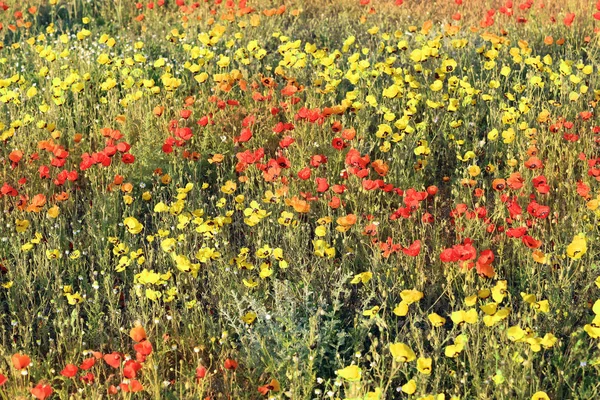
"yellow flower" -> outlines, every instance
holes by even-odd
[[[492,297],[496,303],[501,303],[506,295],[507,293],[507,281],[505,280],[500,280],[502,281],[498,281],[496,285],[492,288]]]
[[[21,220],[17,219],[15,223],[16,227],[16,231],[19,233],[21,233],[25,232],[30,225],[30,222],[27,220]]]
[[[478,320],[478,315],[476,309],[470,309],[467,311],[461,310],[453,312],[452,311],[451,318],[455,325],[460,325],[464,323],[471,324],[475,324]]]
[[[57,218],[59,216],[60,212],[60,208],[56,205],[53,206],[47,210],[47,217],[53,219]]]
[[[363,311],[363,316],[367,316],[371,318],[373,318],[378,315],[377,314],[380,309],[380,307],[379,306],[375,306],[370,309]]]
[[[58,249],[53,249],[55,250],[46,250],[46,255],[49,260],[58,259],[62,257],[62,255]]]
[[[432,371],[432,359],[430,358],[419,357],[417,361],[417,370],[421,373],[426,375],[430,375]]]
[[[477,301],[477,295],[472,295],[465,298],[465,304],[470,307],[475,305]]]
[[[67,298],[69,304],[71,305],[75,305],[80,303],[83,302],[83,297],[78,293],[80,292],[77,292],[73,294],[71,293],[65,293],[65,295]]]
[[[257,258],[265,258],[270,257],[273,251],[270,247],[269,245],[264,245],[264,246],[258,249],[255,254]]]
[[[401,388],[403,392],[408,394],[411,395],[415,393],[417,387],[416,382],[412,379],[409,381],[401,387]]]
[[[600,315],[600,300],[596,300],[593,306],[592,307],[592,311],[593,311],[595,315]]]
[[[526,333],[523,329],[518,326],[515,326],[508,328],[506,332],[508,339],[514,342],[520,340],[524,338]]]
[[[498,304],[493,302],[491,303],[490,303],[480,306],[480,308],[486,315],[490,316],[495,314],[496,313]]]
[[[501,370],[497,370],[497,372],[492,378],[493,381],[496,386],[497,386],[505,382],[505,378]]]
[[[431,90],[435,92],[443,89],[443,82],[439,80],[436,80],[429,86]]]
[[[434,313],[429,314],[428,317],[429,321],[431,322],[434,327],[440,327],[444,325],[446,321],[447,320],[443,317],[434,312]]]
[[[409,362],[415,360],[416,356],[412,349],[407,345],[403,343],[394,343],[389,345],[390,351],[393,357],[396,361],[403,362]]]
[[[566,250],[567,256],[573,259],[580,259],[587,251],[587,243],[585,235],[581,233],[575,235],[572,242],[568,245]]]
[[[345,380],[349,382],[355,382],[360,380],[361,378],[362,372],[360,368],[356,365],[352,365],[336,371],[338,376]]]
[[[394,308],[393,313],[398,316],[403,317],[407,315],[409,310],[409,304],[403,300]]]
[[[548,258],[546,254],[539,250],[535,250],[532,254],[532,258],[533,258],[535,262],[543,264],[547,264],[548,262]]]
[[[540,344],[546,349],[548,349],[554,346],[554,345],[558,340],[555,335],[552,334],[552,333],[548,333],[541,339]]]
[[[445,356],[450,358],[454,358],[458,356],[464,349],[464,347],[467,341],[467,337],[464,335],[459,335],[454,341],[453,345],[446,346],[445,351]]]
[[[409,305],[413,303],[417,302],[423,298],[423,293],[417,290],[404,290],[400,293],[401,299]]]
[[[600,317],[596,316],[592,322],[591,324],[587,324],[584,326],[584,330],[590,337],[595,339],[600,338]]]
[[[124,219],[124,224],[126,227],[129,233],[133,234],[137,234],[141,232],[144,227],[136,218],[132,217],[128,217]]]
[[[373,274],[372,273],[367,271],[368,272],[363,272],[355,275],[353,279],[352,279],[350,283],[353,284],[357,284],[361,282],[365,284],[372,279]]]
[[[269,277],[273,274],[273,269],[271,268],[271,264],[269,261],[268,263],[264,263],[260,265],[260,271],[259,276],[263,279],[265,279]]]
[[[170,252],[174,251],[176,243],[176,240],[172,238],[168,238],[161,241],[161,246],[162,250],[166,252]]]
[[[243,320],[246,324],[250,325],[256,320],[257,316],[258,315],[254,312],[252,311],[248,311],[242,318],[242,322]]]
[[[503,308],[490,315],[485,315],[483,318],[484,324],[487,326],[493,326],[499,322],[507,318],[510,313],[510,309],[506,308]],[[493,306],[491,305],[496,303],[491,303],[487,306],[490,306],[487,311],[491,311],[492,308],[496,308],[497,305]]]
[[[199,265],[195,264],[192,264],[188,257],[184,255],[175,255],[173,252],[173,258],[176,264],[177,269],[181,271],[182,272],[190,272],[197,269]]]
[[[258,282],[253,280],[254,279],[243,279],[243,283],[246,287],[250,288],[254,288],[258,286],[259,283]]]
[[[534,393],[531,399],[532,400],[550,400],[549,396],[544,392],[543,391],[539,391],[535,393]]]
[[[382,389],[378,387],[379,388],[376,388],[374,392],[368,392],[363,399],[364,400],[380,400],[381,398],[382,393]]]
[[[148,299],[152,301],[157,301],[162,295],[163,294],[159,291],[156,291],[152,289],[148,288],[145,290],[145,294]]]
[[[537,312],[548,313],[549,311],[549,301],[547,300],[543,300],[541,301],[532,303],[531,305],[533,309]]]
[[[323,225],[321,225],[315,228],[315,235],[319,237],[324,237],[327,233],[327,227]]]
[[[154,208],[154,212],[158,213],[170,211],[170,207],[165,204],[166,203],[160,202],[156,204]]]
[[[480,167],[476,165],[471,165],[473,166],[469,166],[467,169],[468,172],[471,177],[475,177],[479,175],[481,172],[481,171]]]
[[[283,211],[278,219],[278,223],[284,226],[288,226],[298,221],[294,221],[294,214],[290,212],[286,211]]]
[[[234,181],[228,180],[225,184],[225,185],[221,187],[221,192],[225,193],[226,194],[231,194],[236,191],[237,185]]]
[[[445,353],[446,357],[452,358],[456,357],[462,352],[464,348],[464,344],[452,344],[454,345],[450,345],[445,348]]]

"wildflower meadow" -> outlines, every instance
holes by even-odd
[[[0,5],[0,275],[0,399],[261,399],[412,400],[523,399],[527,400],[600,399],[600,121],[596,111],[600,97],[600,0],[127,0],[1,0]]]

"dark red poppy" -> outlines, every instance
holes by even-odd
[[[233,370],[235,371],[238,367],[238,362],[232,359],[228,358],[227,358],[224,363],[224,365],[225,369],[229,370]]]

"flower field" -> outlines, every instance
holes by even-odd
[[[133,0],[1,0],[0,5],[0,283],[0,399],[432,399],[599,399],[600,391],[600,121],[596,111],[600,97],[600,1],[592,0],[157,0],[137,3]]]

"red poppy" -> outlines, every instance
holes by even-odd
[[[295,138],[294,140],[291,136],[286,136],[279,142],[279,146],[282,148],[286,148],[288,147],[295,142]]]
[[[509,188],[513,190],[517,190],[521,188],[523,185],[524,180],[519,172],[513,172],[507,180],[507,184]]]
[[[527,247],[535,249],[540,247],[542,245],[542,241],[541,240],[537,240],[532,237],[528,235],[524,235],[522,238],[522,241]]]
[[[495,276],[495,271],[492,265],[490,264],[483,264],[477,263],[476,265],[476,269],[478,274],[483,277],[492,278]]]
[[[91,357],[87,359],[86,359],[80,364],[79,368],[83,370],[87,370],[92,368],[95,364],[96,362],[96,358],[92,357]]]
[[[138,381],[134,379],[133,379],[129,381],[129,384],[125,383],[122,383],[119,385],[121,389],[124,393],[133,392],[131,393],[139,392],[144,390],[143,385]]]
[[[538,158],[534,156],[533,156],[526,160],[524,164],[526,168],[534,170],[535,169],[542,169],[543,165],[542,161]]]
[[[13,150],[9,155],[9,160],[16,164],[22,159],[23,155],[24,155],[22,151],[18,150]]]
[[[288,85],[282,89],[281,92],[282,95],[287,97],[292,96],[296,93],[298,92],[298,88],[296,86],[290,85]]]
[[[249,141],[253,136],[252,131],[248,128],[243,128],[241,131],[240,136],[236,137],[234,137],[234,143],[244,143]]]
[[[421,248],[421,244],[420,240],[415,240],[409,247],[405,248],[402,249],[402,252],[407,255],[413,257],[419,255]]]
[[[119,367],[121,363],[121,355],[116,352],[112,352],[114,353],[107,354],[103,356],[104,361],[109,365],[114,368],[119,368]]]
[[[340,121],[334,121],[331,127],[333,132],[337,133],[341,131],[342,131],[343,127]]]
[[[125,164],[130,164],[134,163],[136,157],[129,153],[122,155],[122,162]]]
[[[134,350],[138,353],[144,356],[148,356],[152,353],[153,349],[151,342],[147,340],[145,340],[141,342],[134,345]]]
[[[297,174],[300,179],[305,180],[309,179],[311,175],[311,171],[309,167],[305,167],[305,168],[298,172],[298,174]]]
[[[276,392],[280,390],[280,386],[279,382],[275,379],[272,379],[270,383],[265,385],[258,388],[259,393],[263,394],[261,395],[266,395],[270,392]]]
[[[569,27],[571,26],[575,18],[575,13],[568,13],[563,20],[564,24]]]
[[[426,190],[427,194],[431,197],[433,197],[437,194],[438,190],[438,187],[434,185],[430,185],[432,186],[428,186]]]
[[[198,383],[200,380],[205,378],[207,371],[207,369],[203,366],[202,365],[196,368],[196,379]]]
[[[193,137],[193,133],[190,127],[183,127],[181,128],[177,128],[175,131],[175,135],[181,139],[185,141],[189,140]]]
[[[67,364],[64,369],[60,372],[61,375],[65,377],[70,378],[74,377],[77,373],[78,371],[78,367],[72,364]]]
[[[430,224],[434,222],[434,216],[430,213],[427,212],[423,214],[422,218],[422,222]]]
[[[509,237],[516,238],[520,238],[528,231],[527,227],[519,227],[517,228],[510,228],[506,231],[506,235]]]
[[[332,209],[336,209],[340,207],[341,205],[341,200],[339,197],[335,196],[334,195],[328,203],[328,206],[332,208]]]
[[[138,371],[142,369],[142,364],[136,361],[132,360],[129,360],[125,362],[123,370],[123,376],[128,379],[131,379],[136,377]]]
[[[550,188],[548,184],[547,183],[547,179],[542,175],[539,176],[534,178],[533,177],[532,182],[534,187],[538,193],[542,194],[546,194],[549,192]]]
[[[440,255],[440,260],[443,262],[457,262],[459,259],[458,255],[453,248],[446,248],[448,249],[444,249]]]
[[[333,148],[337,150],[341,150],[345,148],[346,146],[346,144],[342,138],[336,137],[332,139],[332,143],[331,144]]]
[[[378,159],[378,160],[373,161],[371,165],[377,174],[383,177],[388,173],[389,169],[389,165],[382,160]]]
[[[350,128],[348,129],[344,129],[342,132],[342,137],[345,141],[346,140],[350,141],[354,139],[356,135],[356,132],[354,128]]]
[[[39,400],[43,400],[50,397],[52,395],[53,391],[53,390],[50,385],[45,384],[40,382],[35,387],[30,390],[31,394],[37,399]]]
[[[192,112],[192,111],[188,109],[184,109],[180,111],[180,117],[184,119],[188,119],[191,116]]]
[[[329,185],[326,178],[322,178],[318,177],[315,179],[317,187],[317,192],[322,193],[326,192],[329,188]]]
[[[577,183],[577,194],[584,198],[588,198],[589,196],[590,188],[591,187],[583,182],[584,181],[579,180]]]
[[[26,369],[28,367],[31,362],[31,360],[29,356],[19,353],[15,353],[11,358],[12,363],[15,369],[20,370]]]
[[[503,179],[494,179],[492,183],[492,188],[497,191],[501,191],[505,189],[506,185],[506,181]]]
[[[371,236],[375,236],[377,233],[377,224],[373,223],[369,223],[371,224],[366,225],[363,230],[363,235]]]
[[[95,375],[91,372],[89,372],[79,378],[84,383],[89,385],[93,384],[95,380]]]
[[[323,155],[313,155],[310,160],[310,165],[315,168],[318,168],[320,165],[328,163],[327,162],[327,157]]]

